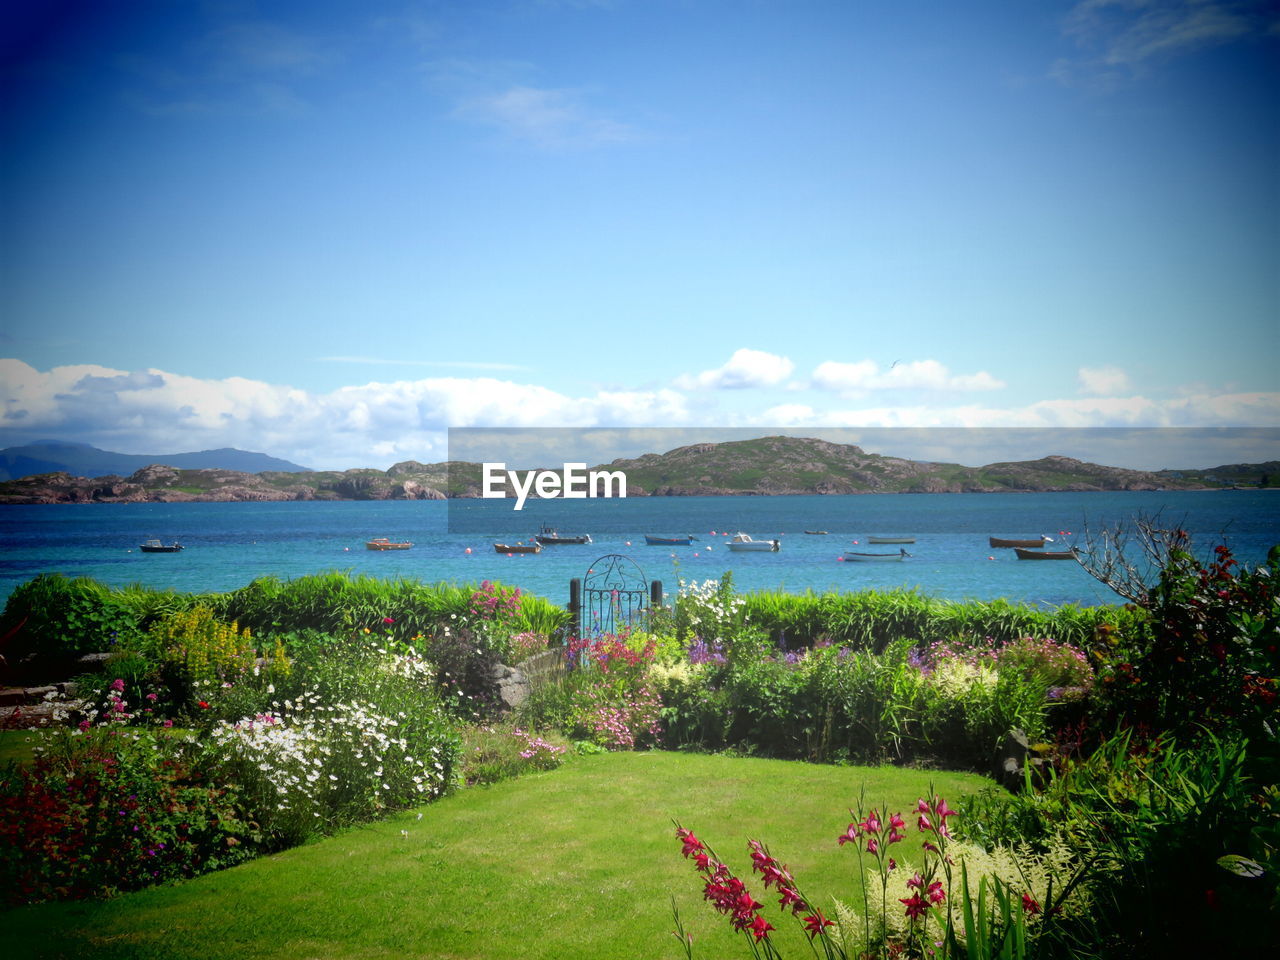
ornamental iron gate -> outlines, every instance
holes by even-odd
[[[568,607],[573,619],[572,630],[575,637],[589,639],[614,633],[633,625],[643,625],[647,612],[662,605],[662,581],[647,581],[641,568],[630,557],[612,553],[596,560],[588,570],[585,578],[570,580],[570,598]]]

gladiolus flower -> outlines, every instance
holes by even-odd
[[[917,872],[910,879],[906,881],[906,886],[909,888],[914,888],[919,890],[924,888],[924,881],[920,874]]]
[[[838,837],[838,844],[842,845],[848,842],[856,841],[859,835],[858,825],[855,823],[850,823],[845,833]]]
[[[926,914],[929,908],[929,904],[916,893],[911,898],[899,898],[899,901],[905,905],[905,914],[909,919],[914,920]]]
[[[1025,912],[1030,915],[1034,915],[1040,913],[1041,907],[1039,903],[1027,893],[1025,891],[1022,895],[1022,905]]]
[[[763,916],[757,914],[752,922],[747,929],[758,941],[767,937],[769,931],[776,929],[764,919]]]
[[[780,885],[778,889],[780,896],[779,902],[780,908],[785,910],[788,906],[792,907],[794,914],[808,909],[808,906],[795,889],[787,886]]]
[[[807,928],[808,935],[811,940],[817,935],[824,934],[824,927],[834,925],[834,922],[826,919],[820,911],[816,911],[812,914],[804,918],[804,922]]]
[[[928,885],[927,894],[929,901],[933,904],[937,904],[945,900],[946,896],[940,881],[936,881]]]

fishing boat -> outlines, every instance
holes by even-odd
[[[565,536],[559,535],[556,529],[544,524],[535,538],[536,542],[543,545],[582,544],[589,544],[593,542],[590,535]]]
[[[823,530],[805,530],[804,533],[808,535],[827,535],[829,531]]]
[[[1034,539],[1005,539],[994,537],[989,537],[989,545],[993,548],[1042,548],[1049,539],[1044,537]]]
[[[754,540],[749,535],[739,532],[728,542],[728,548],[735,552],[775,552],[780,550],[780,540]]]
[[[542,547],[539,543],[525,544],[521,542],[512,545],[508,545],[499,543],[494,544],[495,552],[501,554],[537,554],[541,552]]]
[[[911,556],[901,547],[898,553],[874,553],[846,551],[843,555],[844,561],[867,562],[891,562],[900,561]]]
[[[915,537],[906,537],[876,536],[872,535],[867,537],[868,544],[913,544],[917,541]]]
[[[149,539],[140,545],[139,549],[144,552],[151,553],[175,553],[182,550],[183,546],[176,542],[169,544],[164,544],[158,539]]]
[[[411,542],[399,541],[392,541],[387,538],[375,538],[366,542],[367,549],[377,551],[400,550],[405,550],[409,549],[415,545]]]
[[[1065,551],[1050,551],[1022,548],[1014,548],[1019,560],[1070,560],[1077,559],[1076,547]]]
[[[667,537],[651,535],[645,535],[645,541],[647,545],[658,545],[662,546],[681,545],[688,545],[697,538],[691,535],[676,537]]]

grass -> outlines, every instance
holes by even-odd
[[[556,771],[461,792],[434,805],[183,884],[155,888],[107,901],[47,904],[0,914],[7,956],[41,958],[265,958],[369,958],[590,958],[594,960],[679,957],[670,911],[673,894],[699,957],[748,956],[748,945],[701,898],[700,883],[690,863],[681,858],[671,821],[676,818],[710,844],[740,874],[750,871],[745,840],[758,837],[793,870],[803,891],[822,907],[835,895],[849,902],[857,898],[855,854],[835,843],[862,788],[868,802],[906,813],[931,784],[954,806],[988,782],[977,776],[893,768],[858,768],[651,751],[580,757]],[[765,904],[784,954],[809,955],[797,925],[781,915],[756,878],[747,885]],[[919,861],[919,839],[914,835],[903,843],[898,860]]]
[[[0,767],[7,765],[11,760],[21,764],[30,763],[34,757],[33,749],[38,743],[37,735],[28,730],[1,730],[0,735]]]

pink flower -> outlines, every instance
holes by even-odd
[[[937,904],[945,900],[946,896],[940,881],[936,881],[928,885],[927,894],[929,901],[933,904]]]
[[[384,617],[381,621],[385,624],[392,624],[396,621],[392,618],[388,617]]]
[[[838,837],[838,844],[842,845],[848,842],[856,841],[859,835],[858,823],[850,823],[845,833]]]
[[[909,888],[914,888],[919,890],[924,888],[924,881],[920,874],[917,871],[910,879],[906,881],[906,886]]]
[[[125,681],[120,678],[116,678],[109,687],[112,691],[123,692],[125,688]]]

